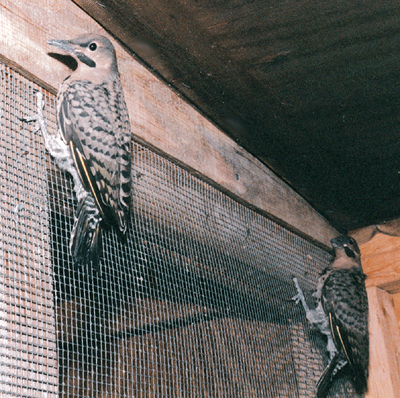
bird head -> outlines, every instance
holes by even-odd
[[[360,250],[354,238],[344,235],[333,239],[331,239],[331,243],[334,250],[336,259],[343,257],[361,264],[360,260],[361,256]]]
[[[76,73],[84,75],[96,75],[105,77],[112,73],[117,73],[117,62],[114,48],[109,39],[104,36],[91,34],[85,34],[70,40],[59,40],[53,39],[48,41],[49,44],[65,51],[76,59],[78,63],[78,67]]]

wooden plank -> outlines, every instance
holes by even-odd
[[[400,330],[400,293],[398,293],[392,295],[394,306],[396,316],[397,320],[398,329]]]
[[[377,230],[377,226],[373,225],[372,226],[368,226],[363,228],[361,228],[354,230],[348,232],[348,235],[352,236],[357,242],[360,247],[372,239],[379,231]]]
[[[355,8],[353,2],[311,1],[270,1],[126,0],[117,2],[113,0],[73,0],[134,51],[196,104],[231,135],[290,181],[299,190],[343,229],[397,216],[400,212],[400,203],[392,192],[399,176],[386,170],[397,170],[397,148],[393,141],[397,134],[397,121],[392,115],[389,98],[397,98],[397,92],[391,81],[399,81],[398,67],[400,55],[391,51],[396,38],[392,33],[398,28],[399,2],[364,1]],[[337,139],[344,133],[358,142],[355,150],[344,140]],[[338,192],[346,192],[346,201],[338,199]],[[358,95],[360,89],[368,91],[365,95]],[[380,87],[375,89],[371,88],[374,81]],[[395,129],[391,134],[389,126]]]
[[[400,237],[400,219],[396,219],[380,224],[372,225],[354,230],[348,232],[348,234],[354,237],[357,241],[359,245],[361,245],[367,242],[373,238],[378,232],[391,236],[395,236]]]
[[[398,237],[390,236],[378,233],[368,242],[360,246],[363,269],[368,277],[366,281],[367,287],[374,286],[380,287],[390,293],[400,293],[400,238]]]
[[[115,43],[119,65],[133,128],[133,134],[141,140],[197,173],[232,196],[268,215],[306,237],[328,247],[330,238],[338,235],[337,231],[300,196],[263,164],[248,153],[227,136],[127,53],[119,44]],[[62,0],[50,2],[43,0],[34,2],[3,0],[0,6],[1,46],[1,55],[25,69],[49,86],[57,87],[69,71],[66,66],[47,54],[54,50],[45,43],[49,38],[70,38],[86,32],[105,33],[103,29],[78,7],[70,1]]]
[[[366,394],[366,398],[396,398],[400,389],[400,364],[398,359],[400,356],[400,335],[398,327],[393,303],[392,296],[383,290],[376,287],[371,287],[367,289],[370,309],[369,314],[370,342],[370,372],[368,393]]]
[[[234,391],[237,397],[263,397],[270,391],[276,392],[278,396],[295,396],[298,388],[296,378],[284,376],[295,372],[295,363],[286,359],[291,357],[293,348],[289,323],[279,324],[233,317],[216,317],[206,322],[194,322],[180,327],[144,333],[136,332],[158,324],[201,314],[212,313],[207,307],[145,298],[125,307],[117,314],[106,311],[102,320],[102,335],[105,339],[101,359],[93,364],[89,373],[84,363],[91,360],[83,354],[92,337],[93,327],[86,319],[93,319],[93,302],[83,300],[68,302],[60,301],[58,313],[63,318],[60,322],[66,326],[59,334],[64,344],[60,344],[60,389],[62,397],[93,397],[94,390],[97,397],[138,397],[157,396],[161,397],[226,396],[229,391]],[[304,356],[303,362],[296,364],[298,369],[305,371]],[[308,383],[308,388],[314,384]]]

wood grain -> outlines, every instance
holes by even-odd
[[[308,238],[329,247],[329,239],[337,235],[337,231],[300,196],[263,164],[249,154],[204,117],[124,50],[119,44],[115,44],[134,135],[159,151],[202,176],[207,180],[241,201],[272,217]],[[77,6],[70,1],[60,0],[51,2],[40,0],[36,2],[3,0],[0,6],[1,44],[2,57],[28,71],[46,86],[56,88],[69,72],[68,68],[54,57],[48,55],[54,50],[45,43],[51,38],[70,38],[86,32],[95,32],[105,34],[104,30]]]
[[[246,1],[150,0],[73,0],[131,49],[227,132],[234,139],[281,175],[344,231],[398,217],[400,210],[398,195],[398,123],[392,108],[398,97],[396,82],[400,80],[399,69],[400,54],[392,49],[398,41],[397,31],[400,3],[368,0],[358,3],[321,0],[287,2],[258,0]]]
[[[397,326],[400,331],[400,293],[398,293],[392,295],[394,306],[397,322]]]
[[[371,287],[367,289],[370,309],[369,316],[370,338],[370,373],[368,393],[366,394],[366,398],[395,398],[399,396],[400,386],[400,335],[396,320],[396,318],[392,297],[393,296],[383,290],[376,287]]]
[[[368,242],[360,246],[363,270],[368,275],[366,282],[367,287],[374,286],[380,287],[390,293],[400,293],[400,238],[386,235],[378,233]]]

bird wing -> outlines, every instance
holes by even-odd
[[[342,349],[350,365],[353,361],[352,351],[348,339],[348,333],[347,328],[343,324],[336,316],[335,311],[329,311],[328,314],[331,333],[333,337],[336,347]]]
[[[322,304],[325,312],[329,318],[329,321],[333,338],[338,351],[342,350],[357,377],[362,383],[366,383],[368,368],[368,348],[369,344],[368,331],[368,304],[364,281],[365,277],[360,269],[355,268],[353,269],[345,269],[333,270],[325,282],[322,292]]]
[[[126,215],[129,209],[128,198],[130,191],[130,129],[126,106],[123,114],[118,110],[119,105],[106,88],[86,81],[75,81],[64,90],[60,92],[58,104],[58,122],[63,140],[69,146],[82,183],[86,190],[92,193],[103,218],[106,222],[118,224],[121,233],[126,231]]]

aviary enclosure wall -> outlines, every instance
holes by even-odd
[[[129,232],[125,242],[121,242],[112,231],[107,231],[104,238],[104,255],[99,272],[74,267],[68,252],[69,237],[75,203],[69,177],[60,173],[44,149],[42,138],[32,124],[27,124],[20,119],[35,112],[35,90],[43,90],[46,100],[45,115],[50,131],[55,132],[55,97],[4,64],[0,64],[0,176],[1,190],[0,213],[1,220],[0,265],[0,396],[5,397],[258,397],[313,397],[315,384],[327,361],[324,343],[319,334],[309,327],[302,309],[291,300],[295,293],[292,279],[295,275],[308,293],[314,288],[319,273],[329,262],[330,254],[229,197],[165,158],[138,143],[133,143],[133,200]],[[353,396],[349,382],[337,384],[331,396]]]

